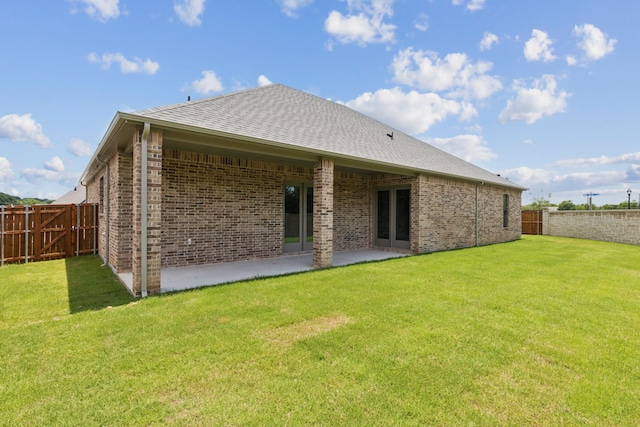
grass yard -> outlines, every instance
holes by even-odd
[[[24,265],[11,265],[0,268],[0,425],[243,425],[640,425],[640,247],[553,237],[529,236],[511,243],[370,263],[133,300],[95,256]]]

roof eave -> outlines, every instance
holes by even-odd
[[[119,131],[126,122],[122,117],[123,113],[117,112],[111,122],[101,141],[88,163],[80,178],[79,183],[86,186],[87,180],[93,176],[91,172],[95,165],[99,160],[100,156],[109,151],[111,145],[115,144],[115,137]]]
[[[502,182],[479,179],[471,177],[399,165],[393,163],[361,158],[307,147],[293,146],[289,144],[211,129],[129,113],[117,112],[102,140],[79,181],[84,184],[91,176],[91,172],[96,162],[101,160],[98,157],[111,154],[117,142],[117,134],[125,124],[130,123],[137,125],[141,125],[147,122],[154,126],[186,132],[193,132],[228,139],[239,139],[264,146],[298,151],[320,157],[327,157],[342,160],[348,163],[353,162],[375,166],[383,170],[393,170],[399,173],[426,174],[481,184],[488,184],[512,188],[525,192],[526,188],[501,178]]]

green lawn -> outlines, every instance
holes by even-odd
[[[132,300],[95,256],[0,268],[0,425],[234,425],[357,425],[639,425],[640,419],[640,247],[626,245],[549,237],[528,236],[517,242],[345,267]]]

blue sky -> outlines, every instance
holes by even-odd
[[[596,204],[623,202],[630,187],[634,201],[640,196],[639,89],[637,82],[640,3],[636,0],[269,0],[249,1],[227,0],[11,0],[3,2],[0,17],[0,191],[19,196],[57,198],[74,187],[116,111],[131,111],[255,87],[272,82],[303,90],[350,106],[455,155],[530,188],[522,197],[525,204],[535,197],[551,195],[551,201],[585,202],[584,193],[597,192]]]

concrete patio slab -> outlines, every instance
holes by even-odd
[[[272,258],[255,260],[192,266],[167,268],[161,270],[161,292],[167,292],[178,291],[262,277],[267,277],[313,270],[311,253],[305,253]],[[410,254],[397,252],[370,249],[363,250],[336,252],[333,257],[333,267],[342,266],[363,262],[375,261],[406,256]],[[117,276],[127,288],[132,292],[133,280],[132,273],[122,273]]]

